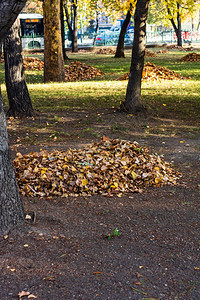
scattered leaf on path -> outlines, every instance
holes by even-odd
[[[23,291],[18,293],[19,299],[20,300],[23,298],[21,297],[28,296],[30,295],[30,292],[27,291]]]

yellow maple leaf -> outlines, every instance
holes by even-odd
[[[118,188],[118,184],[119,183],[115,182],[114,183],[115,188]]]
[[[135,180],[138,176],[133,170],[131,173],[133,180]]]
[[[42,176],[42,179],[46,179],[47,178],[46,174],[42,174],[41,178]]]
[[[160,178],[156,177],[155,180],[156,185],[157,184],[162,181]]]
[[[42,168],[41,173],[42,176],[45,172],[46,174],[47,168]]]
[[[39,170],[40,169],[36,166],[33,171],[35,173],[37,173]]]
[[[84,186],[88,184],[88,180],[85,178],[83,179],[82,180],[82,186]]]

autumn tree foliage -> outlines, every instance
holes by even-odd
[[[6,120],[3,101],[1,93],[0,94],[0,233],[5,234],[14,227],[23,223],[24,221],[24,213],[22,201],[20,197],[13,167],[8,139]],[[5,0],[0,2],[0,44],[1,44],[7,33],[10,28],[16,19],[21,10],[25,4],[26,0],[15,1],[17,0],[11,0],[7,1]]]
[[[44,82],[50,82],[52,81],[57,82],[61,82],[65,81],[64,64],[63,54],[62,41],[61,33],[60,8],[60,0],[44,0],[43,4],[44,22],[44,78]]]
[[[157,1],[153,0],[155,1],[151,1],[149,14],[148,21],[149,23],[158,24],[163,24],[167,26],[171,24],[177,37],[177,44],[178,46],[182,46],[182,22],[189,18],[193,20],[195,13],[198,11],[200,2],[199,0],[161,0]]]
[[[7,113],[10,116],[18,117],[22,117],[33,116],[34,112],[31,100],[26,83],[25,78],[23,62],[22,51],[22,46],[20,34],[20,22],[18,17],[8,32],[7,36],[4,40],[4,48],[5,70],[5,77],[7,92],[9,103],[9,109]]]
[[[195,9],[195,0],[165,0],[164,3],[166,6],[168,14],[168,18],[169,18],[176,34],[177,38],[177,44],[178,46],[182,46],[182,32],[181,34],[182,28],[182,20],[188,13],[192,13]]]
[[[25,7],[23,8],[23,12],[26,13],[36,13],[43,14],[42,0],[27,0]]]

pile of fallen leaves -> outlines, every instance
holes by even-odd
[[[181,58],[180,61],[186,61],[195,62],[199,62],[200,60],[200,54],[196,53],[188,53],[188,54]]]
[[[97,54],[115,54],[115,51],[113,49],[109,48],[102,48],[94,52]]]
[[[34,152],[24,155],[18,152],[14,164],[17,179],[21,193],[25,196],[32,196],[47,197],[60,196],[64,197],[71,196],[90,196],[97,193],[107,196],[112,196],[115,192],[119,197],[125,192],[142,192],[142,189],[148,186],[161,186],[167,184],[176,184],[177,179],[177,175],[170,166],[169,164],[156,154],[150,154],[149,150],[145,147],[141,147],[137,142],[132,142],[118,139],[112,140],[107,137],[103,137],[102,142],[90,144],[83,149],[70,149],[65,152],[56,150],[52,152],[44,151]]]
[[[194,51],[198,50],[191,46],[189,47],[184,48],[186,52],[187,51]]]
[[[148,57],[156,57],[157,55],[153,52],[152,52],[147,49],[145,49],[145,56]]]
[[[158,80],[162,79],[167,80],[171,80],[184,79],[182,76],[173,71],[161,66],[158,66],[152,63],[148,62],[144,65],[142,76],[143,79],[150,80]],[[129,76],[129,73],[126,73],[118,78],[118,80],[128,80]]]
[[[25,70],[43,70],[44,66],[44,62],[40,59],[36,57],[24,57],[23,61]]]
[[[177,49],[182,51],[186,51],[185,50],[182,46],[174,45],[169,45],[165,47],[168,49]]]
[[[160,54],[169,53],[169,51],[165,49],[161,50],[156,51],[156,53]]]
[[[176,45],[169,45],[165,47],[168,49],[176,49],[182,51],[195,51],[197,50],[193,47],[192,46],[188,47],[184,47]]]
[[[70,65],[66,67],[65,68],[65,77],[66,81],[78,81],[95,78],[95,77],[100,76],[105,74],[100,70],[94,67],[78,61],[73,61],[75,62],[70,63]]]

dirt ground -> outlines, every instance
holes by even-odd
[[[150,114],[142,116],[128,115],[109,109],[102,111],[70,111],[64,114],[60,112],[39,115],[34,119],[17,120],[13,119],[8,120],[11,147],[14,158],[16,152],[27,153],[41,149],[67,149],[71,147],[81,147],[93,141],[99,141],[103,135],[111,137],[136,141],[161,155],[168,161],[173,163],[174,168],[182,174],[179,184],[157,188],[148,188],[143,193],[125,194],[121,197],[105,197],[97,195],[91,197],[65,198],[57,198],[49,200],[35,198],[23,199],[26,212],[35,212],[36,218],[34,223],[27,220],[21,231],[15,231],[0,239],[0,299],[38,299],[42,300],[67,299],[89,300],[96,299],[166,299],[187,299],[200,300],[200,187],[199,183],[200,149],[199,123],[194,120],[181,120],[172,115],[160,117]],[[106,235],[114,233],[116,227],[120,235],[107,240]],[[30,296],[17,296],[21,291],[29,292]]]

